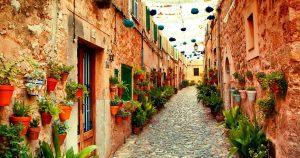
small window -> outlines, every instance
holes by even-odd
[[[248,28],[247,26],[248,30],[248,41],[247,39],[248,43],[249,48],[248,46],[249,49],[247,50],[250,51],[254,49],[254,27],[253,12],[247,19],[247,21],[248,25],[247,23]]]
[[[194,76],[199,76],[199,68],[194,68]]]
[[[138,20],[138,0],[132,0],[132,14],[136,20],[137,18]]]

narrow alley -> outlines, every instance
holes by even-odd
[[[182,90],[167,103],[162,111],[153,118],[150,124],[148,124],[140,135],[133,135],[127,139],[125,144],[117,151],[114,157],[117,158],[147,158],[184,157],[219,158],[227,156],[228,152],[226,141],[226,139],[223,133],[224,127],[218,124],[209,114],[210,110],[197,103],[196,94],[196,89],[193,87],[189,87]]]

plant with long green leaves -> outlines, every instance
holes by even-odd
[[[224,121],[225,125],[226,128],[229,129],[237,128],[239,119],[243,116],[241,113],[240,108],[237,106],[234,107],[228,110],[223,111],[223,114],[225,117]]]
[[[155,106],[159,108],[163,107],[164,105],[167,101],[167,100],[161,88],[158,88],[156,87],[149,92],[150,99],[154,106]]]
[[[151,118],[157,111],[157,109],[153,106],[151,102],[150,103],[148,97],[145,97],[145,98],[142,103],[142,107],[145,112],[146,112],[146,116],[147,118]]]
[[[270,116],[274,113],[275,109],[275,104],[276,106],[275,99],[274,95],[270,95],[265,98],[263,99],[258,99],[256,103],[257,103],[258,106],[259,104],[259,109],[264,112],[265,116],[265,117],[269,117]]]
[[[20,61],[7,61],[7,59],[5,59],[3,53],[0,53],[0,85],[12,85],[16,80],[17,76],[20,72],[19,68],[18,67],[18,62]]]
[[[49,77],[54,79],[59,80],[61,76],[60,75],[62,74],[61,69],[61,67],[59,63],[52,61],[51,61],[48,63]]]
[[[121,81],[117,84],[118,88],[120,88],[124,89],[124,91],[128,92],[129,91],[128,86],[130,84],[127,84],[123,81]]]
[[[61,72],[62,73],[70,73],[70,70],[71,72],[74,67],[75,66],[71,65],[61,64],[60,66]]]
[[[14,116],[19,117],[28,117],[31,111],[31,107],[29,105],[25,105],[24,101],[15,101],[13,105],[13,110]]]
[[[119,82],[118,78],[116,77],[110,77],[109,80],[110,85],[114,86],[118,84]]]
[[[66,133],[69,128],[69,127],[66,122],[60,122],[59,120],[55,120],[53,124],[54,127],[57,128],[59,134],[63,134]]]
[[[43,96],[39,96],[38,100],[39,110],[41,112],[50,113],[55,119],[59,117],[58,116],[60,112],[60,108],[57,106],[56,105],[56,100],[53,98],[51,98]]]
[[[76,83],[78,82],[71,81],[67,83],[66,86],[65,91],[67,95],[66,98],[66,100],[70,101],[74,101],[76,98],[76,94],[78,90],[82,89],[83,91],[83,96],[86,97],[89,95],[88,91],[86,87],[86,86]]]
[[[146,119],[147,113],[141,108],[143,107],[138,107],[134,113],[133,112],[132,119],[132,123],[134,127],[141,127],[143,126]]]

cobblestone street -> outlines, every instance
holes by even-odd
[[[184,157],[211,158],[215,158],[226,157],[228,152],[228,147],[227,140],[223,134],[223,125],[219,125],[209,114],[209,109],[208,109],[197,103],[196,96],[196,89],[193,87],[189,87],[180,91],[166,104],[164,109],[159,112],[152,120],[148,126],[144,128],[143,132],[138,136],[132,135],[120,149],[114,155],[115,158],[145,158]]]

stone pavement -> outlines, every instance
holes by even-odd
[[[196,102],[196,89],[193,87],[189,87],[182,90],[176,95],[165,105],[165,108],[156,115],[148,126],[144,128],[143,132],[139,136],[133,135],[127,139],[126,143],[115,153],[114,157],[117,158],[179,158],[221,158],[226,157],[229,149],[227,139],[223,133],[224,129],[223,125],[219,125],[209,114],[209,110]]]

